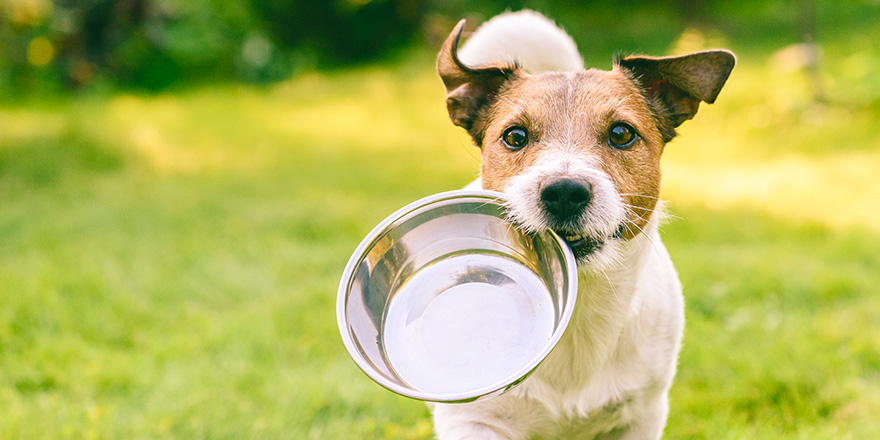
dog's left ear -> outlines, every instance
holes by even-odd
[[[666,143],[675,136],[675,129],[685,121],[694,117],[702,101],[710,104],[714,102],[734,67],[736,59],[732,52],[725,50],[709,50],[680,56],[662,57],[644,57],[636,56],[619,59],[614,62],[617,66],[629,72],[635,80],[639,82],[645,91],[646,96],[655,108],[655,112],[668,125],[664,131],[661,127]]]
[[[459,58],[457,53],[460,38],[466,21],[462,19],[453,30],[446,40],[438,56],[437,63],[437,71],[445,86],[447,93],[446,103],[449,115],[453,123],[466,129],[472,137],[477,145],[481,146],[485,128],[481,123],[483,114],[494,101],[498,92],[506,82],[523,71],[517,66],[500,63],[490,63],[472,67],[464,64]]]

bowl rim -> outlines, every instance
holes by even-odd
[[[521,368],[495,383],[471,391],[439,394],[423,392],[402,386],[389,380],[361,356],[353,355],[360,351],[350,331],[346,317],[346,306],[355,269],[363,259],[365,253],[374,243],[388,232],[391,225],[413,212],[447,200],[455,199],[482,198],[503,207],[507,199],[503,193],[489,190],[460,189],[433,194],[410,203],[388,216],[372,229],[361,241],[347,262],[338,287],[336,310],[338,330],[349,356],[368,377],[381,386],[400,395],[419,400],[446,403],[471,402],[487,396],[492,396],[506,392],[525,378],[544,360],[558,343],[570,322],[577,297],[578,274],[576,261],[568,245],[551,228],[546,230],[562,251],[564,271],[568,274],[567,293],[568,298],[562,311],[559,322],[550,339],[536,356]]]

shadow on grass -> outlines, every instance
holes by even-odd
[[[0,142],[0,188],[7,186],[41,187],[53,185],[65,176],[102,174],[120,170],[125,166],[125,158],[122,150],[113,148],[73,131],[69,130],[57,136],[42,137],[38,136],[32,137],[23,142],[12,144]]]

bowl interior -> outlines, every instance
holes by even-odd
[[[570,251],[552,231],[527,235],[506,222],[499,193],[480,191],[453,191],[418,201],[389,217],[367,236],[352,256],[340,284],[338,317],[342,338],[354,360],[369,376],[388,389],[413,398],[437,401],[467,401],[504,390],[528,375],[556,344],[570,318],[576,287],[576,274]]]

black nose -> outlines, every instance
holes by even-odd
[[[552,182],[543,186],[541,190],[541,200],[548,213],[549,213],[558,221],[566,221],[582,214],[592,198],[592,188],[589,182],[580,180],[566,179],[560,179]]]

